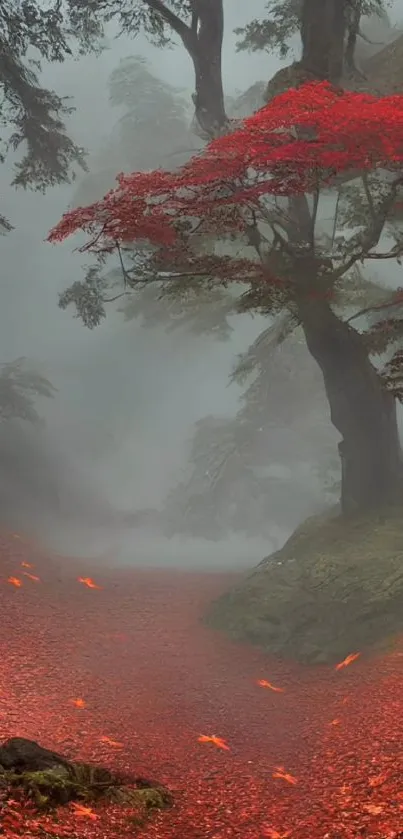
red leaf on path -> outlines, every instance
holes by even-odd
[[[361,653],[357,652],[358,653],[353,653],[346,656],[346,658],[335,666],[335,670],[338,671],[350,665],[360,657]]]

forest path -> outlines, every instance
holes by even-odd
[[[403,653],[398,647],[386,656],[368,660],[363,657],[344,669],[302,667],[270,660],[255,648],[234,644],[203,625],[200,618],[207,603],[234,582],[236,575],[141,569],[106,569],[87,562],[45,556],[29,542],[16,537],[4,537],[0,542],[1,568],[0,599],[2,618],[0,640],[0,737],[26,736],[75,758],[107,763],[109,767],[157,778],[175,791],[175,808],[157,816],[140,832],[140,837],[172,839],[274,839],[288,835],[300,839],[322,839],[335,826],[330,836],[350,839],[365,827],[365,837],[398,837],[397,827],[403,822],[403,788],[400,783],[403,765]],[[71,812],[66,812],[66,835],[109,838],[126,835],[117,814],[104,809],[95,820],[75,822]],[[197,741],[200,734],[222,737],[230,750]],[[264,679],[282,691],[258,686],[259,679]],[[22,581],[21,587],[6,581],[10,575]],[[26,825],[22,836],[38,836]],[[375,786],[371,777],[386,776]]]

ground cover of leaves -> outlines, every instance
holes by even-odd
[[[207,603],[234,582],[234,575],[192,573],[154,569],[113,570],[86,562],[43,556],[39,548],[23,536],[12,534],[0,537],[0,740],[16,736],[30,738],[73,759],[103,764],[113,771],[155,778],[173,792],[174,804],[143,823],[129,809],[107,802],[91,807],[67,805],[50,814],[39,814],[22,800],[0,789],[0,835],[10,839],[115,839],[134,836],[144,839],[349,839],[403,839],[403,639],[381,656],[359,656],[343,667],[303,667],[267,659],[257,649],[234,644],[201,624],[200,618]]]

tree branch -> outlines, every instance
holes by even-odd
[[[125,291],[124,291],[110,298],[107,298],[101,297],[102,303],[109,303],[114,302],[119,299],[129,294],[129,292]]]
[[[160,0],[143,0],[150,9],[160,16],[165,23],[166,23],[179,35],[188,51],[193,51],[195,44],[194,34],[191,28],[186,24]]]
[[[395,246],[391,251],[384,253],[375,252],[367,254],[366,257],[368,259],[377,259],[381,260],[397,258],[403,254],[403,242],[398,242]]]
[[[348,318],[345,322],[349,323],[365,315],[373,312],[380,311],[397,306],[402,306],[403,300],[401,296],[400,297],[387,302],[366,307],[360,310],[353,315]]]
[[[395,201],[398,188],[403,184],[403,177],[401,174],[391,185],[390,191],[376,210],[376,215],[372,217],[372,221],[362,235],[360,243],[360,249],[347,260],[334,274],[336,280],[344,275],[356,262],[371,259],[393,258],[398,256],[397,250],[398,246],[392,249],[387,256],[372,254],[369,252],[378,244],[382,234],[387,217]]]

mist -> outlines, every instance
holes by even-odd
[[[292,499],[285,519],[271,527],[271,534],[254,538],[234,533],[219,540],[161,533],[152,516],[146,524],[132,526],[129,516],[139,510],[161,510],[168,491],[185,473],[194,423],[206,416],[233,417],[239,406],[240,386],[228,383],[234,360],[262,330],[263,318],[235,317],[231,336],[225,343],[179,331],[168,333],[162,328],[144,328],[139,321],[125,321],[120,313],[112,310],[100,327],[92,331],[58,306],[58,295],[79,276],[84,261],[69,241],[56,247],[44,242],[48,232],[72,202],[76,186],[57,187],[44,196],[10,188],[12,159],[0,171],[4,212],[16,228],[2,240],[3,265],[0,352],[2,363],[23,356],[58,389],[53,399],[38,401],[37,408],[45,423],[36,429],[4,422],[0,429],[0,452],[5,452],[0,488],[4,524],[35,534],[48,548],[68,556],[92,556],[101,563],[215,569],[252,567],[265,555],[280,547],[293,530],[295,522],[315,510],[320,491],[298,505]],[[108,139],[118,116],[108,101],[107,83],[109,75],[123,57],[139,53],[147,58],[154,73],[180,89],[190,99],[193,81],[191,65],[183,49],[157,50],[140,37],[134,42],[110,32],[107,50],[99,57],[89,57],[43,68],[42,83],[71,98],[76,109],[68,123],[69,134],[89,152],[92,161]],[[225,91],[232,97],[259,80],[268,81],[282,65],[275,55],[236,53],[233,30],[264,9],[264,0],[245,5],[227,0],[223,72]],[[384,284],[399,286],[398,266],[382,266]],[[273,442],[273,463],[278,461]]]

